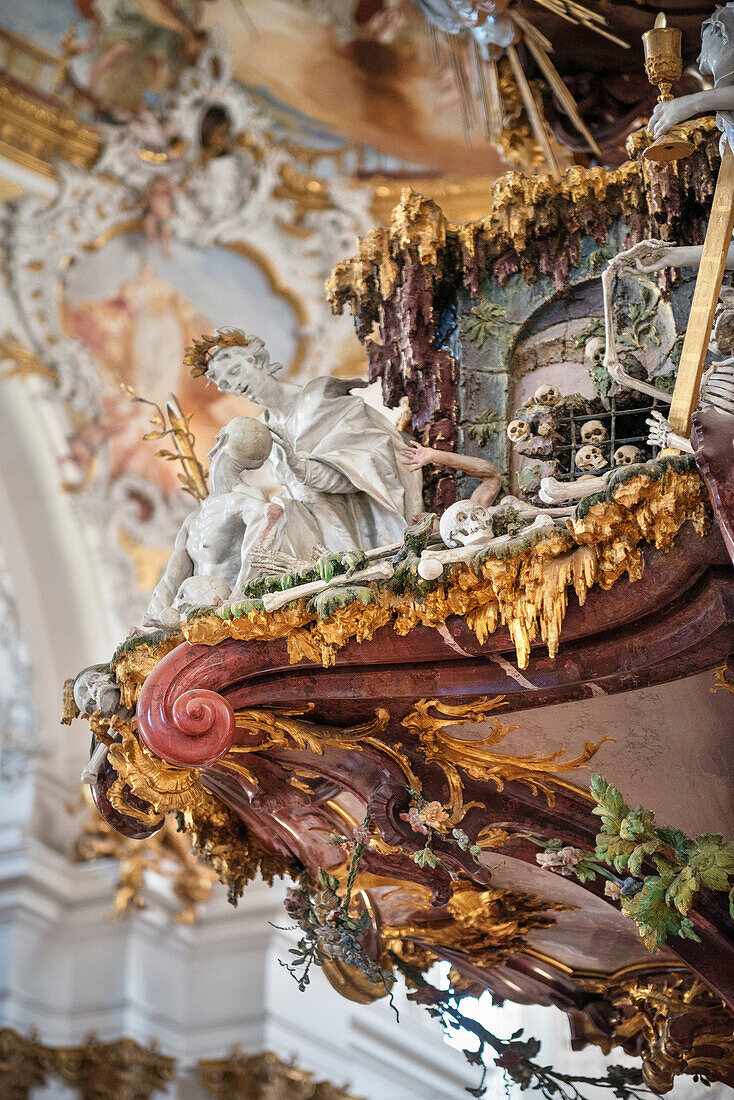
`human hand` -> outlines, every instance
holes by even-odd
[[[276,445],[280,446],[284,453],[289,466],[296,476],[302,481],[306,475],[306,463],[304,459],[296,453],[290,441],[281,428],[278,428],[268,425]]]
[[[435,460],[435,453],[433,448],[427,447],[412,439],[400,452],[402,462],[412,471],[415,472]]]
[[[662,103],[658,103],[655,107],[648,125],[648,131],[655,140],[662,136],[673,127],[685,121],[692,113],[688,102],[689,96],[684,96]]]

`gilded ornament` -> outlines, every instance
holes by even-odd
[[[120,688],[122,705],[129,708],[134,708],[142,686],[150,672],[166,654],[178,646],[184,640],[181,634],[175,633],[168,636],[159,631],[157,636],[151,636],[154,640],[137,643],[137,639],[130,639],[131,643],[124,643],[113,657],[112,666]]]
[[[549,928],[556,920],[550,913],[566,911],[575,907],[544,901],[532,895],[492,888],[480,889],[470,886],[456,886],[447,906],[449,916],[445,920],[423,923],[416,919],[399,927],[386,927],[383,932],[386,942],[397,940],[415,941],[421,946],[440,955],[443,948],[465,954],[473,966],[488,970],[500,966],[510,954],[522,950],[528,933],[534,929]],[[399,947],[401,958],[403,948]]]
[[[720,690],[724,690],[734,694],[734,681],[729,678],[727,666],[723,665],[714,670],[713,675],[714,681],[714,685],[710,688],[710,692],[714,693]]]
[[[624,479],[616,475],[605,497],[577,510],[566,531],[556,530],[507,556],[489,555],[473,564],[459,563],[450,568],[448,578],[418,592],[394,592],[386,581],[371,584],[376,601],[365,606],[358,601],[337,609],[322,621],[304,599],[270,613],[256,608],[228,620],[214,613],[198,616],[181,628],[189,643],[213,645],[230,637],[246,641],[286,637],[292,664],[305,659],[328,666],[335,662],[336,652],[352,639],[368,640],[379,627],[392,623],[394,631],[404,636],[420,624],[440,630],[450,614],[463,616],[482,644],[501,626],[507,626],[515,645],[519,668],[527,668],[533,643],[540,637],[552,658],[557,654],[571,590],[583,607],[588,591],[595,586],[607,590],[626,574],[632,582],[641,579],[644,569],[643,545],[650,544],[663,551],[670,549],[683,524],[689,520],[700,537],[710,528],[710,509],[705,486],[697,473],[657,464]],[[126,681],[127,671],[118,669],[118,681]],[[152,663],[161,658],[150,654]]]
[[[128,1037],[112,1042],[102,1042],[91,1035],[83,1046],[57,1049],[53,1050],[55,1071],[71,1085],[78,1088],[83,1100],[148,1100],[156,1091],[164,1089],[174,1079],[176,1063],[174,1059],[161,1054],[154,1042],[145,1048]]]
[[[179,819],[181,827],[189,836],[194,852],[215,871],[220,881],[228,887],[230,901],[235,902],[242,895],[245,885],[259,874],[271,886],[275,877],[296,877],[300,870],[300,865],[296,860],[272,851],[263,846],[234,811],[203,788],[201,800],[183,811]]]
[[[379,735],[387,728],[390,716],[385,708],[376,708],[374,720],[343,728],[305,722],[299,715],[309,712],[307,707],[304,711],[260,710],[241,710],[235,713],[235,722],[237,726],[263,739],[251,745],[235,744],[225,759],[225,764],[233,756],[238,757],[243,754],[264,752],[274,746],[309,752],[321,756],[325,746],[336,746],[360,751],[364,747],[370,747],[393,760],[402,771],[408,785],[420,790],[421,784],[411,767],[408,759],[397,746],[388,745]]]
[[[199,1064],[201,1081],[207,1095],[222,1100],[276,1100],[361,1100],[352,1094],[325,1081],[315,1081],[313,1074],[289,1063],[285,1063],[273,1053],[246,1054],[236,1047],[225,1059],[200,1059]]]
[[[2,1028],[0,1032],[0,1091],[5,1100],[28,1100],[31,1090],[42,1088],[53,1069],[53,1052],[42,1044],[32,1035],[26,1038],[10,1028]]]
[[[587,1038],[607,1051],[615,1045],[630,1044],[641,1048],[645,1084],[656,1093],[668,1093],[673,1086],[674,1078],[682,1074],[701,1074],[715,1081],[730,1079],[734,1065],[734,1013],[698,979],[688,972],[672,973],[668,964],[668,974],[617,982],[612,975],[598,982],[596,991],[617,1009],[617,1022],[611,1038],[587,1028]]]
[[[606,737],[595,743],[586,742],[582,753],[574,759],[562,760],[565,750],[561,749],[544,757],[537,752],[524,756],[500,754],[488,750],[504,741],[518,726],[505,726],[491,713],[504,704],[504,696],[454,706],[435,700],[420,700],[402,722],[403,726],[416,736],[426,761],[437,764],[444,772],[450,789],[451,824],[455,825],[464,817],[467,808],[463,804],[463,783],[458,769],[474,779],[493,782],[500,791],[506,782],[516,782],[529,788],[534,795],[543,794],[549,806],[553,806],[557,788],[572,789],[577,795],[586,793],[557,777],[558,773],[576,770],[585,766],[603,743],[614,739]],[[489,724],[492,732],[480,740],[468,740],[444,733],[444,727],[457,725],[464,722]],[[485,837],[485,846],[502,843],[507,835],[501,831],[495,836]]]
[[[145,871],[152,870],[172,880],[173,891],[180,907],[174,917],[175,923],[187,924],[194,923],[198,918],[197,907],[208,900],[218,876],[193,855],[190,842],[177,828],[172,818],[166,818],[161,829],[152,836],[142,840],[133,840],[119,834],[100,817],[95,808],[91,808],[83,824],[82,831],[75,843],[75,855],[83,862],[112,857],[119,862],[119,871],[112,905],[109,916],[112,920],[146,906],[143,890]]]
[[[106,793],[110,804],[121,813],[148,824],[170,811],[179,811],[196,805],[203,796],[199,770],[176,768],[153,756],[140,742],[130,724],[116,716],[107,720],[95,715],[90,723],[98,741],[108,745],[108,760],[118,777]],[[125,796],[126,788],[151,807],[149,811],[145,811],[132,804]],[[112,740],[116,734],[121,740]]]

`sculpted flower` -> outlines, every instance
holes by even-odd
[[[609,880],[605,881],[604,895],[614,901],[618,901],[621,896],[621,887],[616,883]]]
[[[562,861],[559,852],[546,850],[536,854],[536,862],[544,869],[552,870],[557,867],[561,866]]]
[[[358,844],[370,845],[371,835],[369,828],[362,825],[357,825],[353,831],[353,840]]]
[[[415,832],[424,834],[428,834],[428,827],[423,823],[420,812],[417,807],[411,807],[407,813],[400,813],[400,818],[408,823]]]
[[[562,874],[568,876],[572,874],[581,857],[582,853],[579,849],[571,846],[566,846],[560,850],[558,854],[561,859]]]
[[[420,819],[428,826],[439,830],[443,830],[448,822],[450,816],[439,801],[433,801],[425,804],[419,812]]]
[[[547,850],[536,854],[536,860],[542,868],[550,870],[559,870],[561,874],[567,877],[572,875],[583,854],[581,850],[571,846],[566,846],[557,851]]]

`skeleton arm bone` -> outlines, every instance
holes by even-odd
[[[704,246],[685,246],[667,245],[666,242],[650,240],[640,242],[611,260],[601,277],[603,294],[605,337],[604,366],[617,383],[669,404],[673,396],[646,382],[636,379],[627,373],[618,358],[616,347],[616,328],[613,309],[612,291],[614,278],[618,274],[649,274],[667,267],[699,267]],[[729,270],[734,268],[734,243],[727,253],[726,266]]]
[[[605,490],[609,474],[614,471],[609,471],[606,475],[599,477],[582,478],[569,482],[562,482],[553,477],[541,478],[539,496],[541,500],[550,504],[557,504],[563,501],[576,501],[595,493]]]
[[[342,576],[335,576],[332,581],[316,581],[303,584],[282,592],[263,594],[262,599],[266,611],[271,612],[293,601],[302,599],[316,595],[331,587],[335,587],[341,584],[360,584],[367,581],[382,579],[387,579],[392,576],[394,568],[391,562],[383,562],[354,573],[350,577]]]
[[[703,251],[703,245],[696,245],[684,246],[671,245],[666,249],[660,251],[650,264],[639,261],[636,264],[636,270],[643,274],[653,273],[668,267],[690,267],[699,268]],[[734,244],[731,244],[728,251],[725,264],[726,269],[734,269]]]
[[[634,378],[625,371],[617,355],[616,344],[616,326],[614,320],[612,297],[612,286],[614,278],[619,269],[625,270],[623,263],[617,261],[634,251],[630,249],[627,253],[623,253],[610,262],[602,275],[602,284],[604,311],[605,339],[604,366],[616,383],[668,403],[672,402],[672,395],[648,383]]]
[[[664,448],[673,447],[685,453],[693,454],[693,448],[689,440],[673,432],[668,421],[656,410],[652,410],[652,418],[647,418],[646,422],[650,429],[647,441],[649,446]]]

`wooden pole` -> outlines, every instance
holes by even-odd
[[[510,45],[507,49],[507,54],[511,63],[514,77],[519,89],[534,135],[542,150],[551,174],[557,179],[560,179],[561,174],[551,142],[546,131],[544,118],[536,102],[514,46]]]
[[[727,142],[718,176],[690,313],[668,420],[674,432],[688,439],[691,427],[691,418],[696,405],[716,308],[734,225],[734,154]]]

